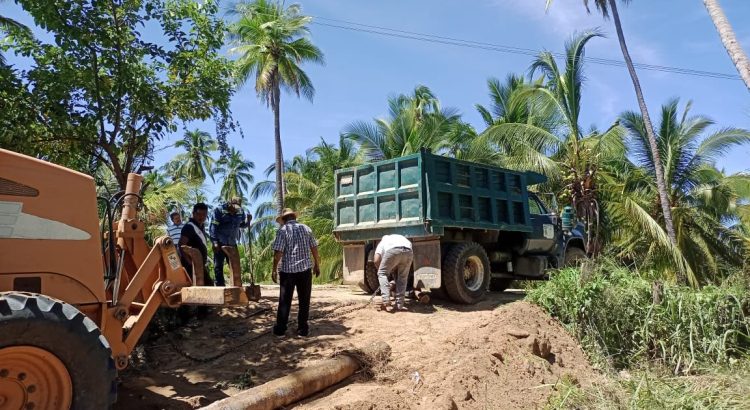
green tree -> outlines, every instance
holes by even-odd
[[[280,98],[282,88],[299,96],[301,95],[312,101],[315,90],[310,79],[300,66],[304,63],[309,62],[322,64],[324,61],[323,52],[308,39],[311,17],[302,15],[300,5],[294,4],[286,7],[282,1],[256,0],[255,1],[238,3],[234,11],[239,19],[230,26],[231,41],[234,46],[229,53],[240,55],[236,62],[236,77],[241,85],[254,76],[256,94],[272,109],[274,116],[274,127],[276,182],[277,186],[283,186],[284,164],[281,139],[280,118]],[[280,214],[284,206],[284,189],[276,191],[276,207]]]
[[[175,177],[187,180],[192,183],[202,184],[208,176],[213,180],[215,161],[212,154],[218,149],[217,141],[213,139],[209,133],[199,130],[193,131],[186,131],[184,138],[178,141],[173,146],[184,149],[185,152],[176,155],[172,161],[175,165],[167,167],[175,170]]]
[[[250,186],[255,181],[252,172],[255,167],[254,162],[244,159],[242,153],[234,148],[230,148],[228,156],[219,160],[216,172],[222,176],[223,180],[221,188],[220,195],[223,199],[228,201],[233,197],[245,198],[245,194],[249,193]]]
[[[218,9],[216,1],[177,0],[164,2],[65,0],[18,0],[19,4],[32,15],[37,26],[53,34],[54,44],[19,36],[2,46],[32,60],[31,68],[17,71],[20,83],[12,102],[13,108],[28,110],[25,118],[20,118],[16,110],[0,109],[0,140],[23,137],[29,146],[20,146],[26,152],[32,154],[66,151],[69,156],[82,158],[74,166],[80,169],[81,164],[93,164],[89,169],[96,169],[99,163],[109,167],[122,190],[129,172],[137,172],[150,162],[156,141],[175,131],[179,122],[214,118],[224,125],[229,115],[229,102],[232,92],[232,63],[218,53],[224,42],[225,23],[216,16]],[[143,30],[143,22],[148,22],[149,30]]]
[[[2,34],[9,35],[24,35],[29,37],[33,36],[32,35],[30,28],[11,18],[6,16],[0,15],[0,40],[3,40]],[[6,60],[2,53],[0,53],[0,66],[6,65]],[[0,0],[1,4],[7,0]]]
[[[690,115],[690,102],[680,113],[679,100],[670,101],[662,107],[657,137],[657,146],[663,162],[663,172],[667,181],[669,199],[673,206],[678,247],[690,268],[688,279],[691,284],[696,286],[719,274],[722,262],[739,267],[746,260],[749,250],[747,239],[735,230],[729,228],[731,222],[740,219],[743,211],[743,204],[750,200],[750,175],[743,173],[731,175],[726,175],[715,167],[715,163],[734,147],[750,143],[750,131],[737,128],[723,128],[708,134],[714,122],[707,117]],[[657,198],[655,172],[656,165],[650,148],[644,120],[640,113],[627,112],[622,115],[622,122],[631,135],[630,152],[646,170],[645,182],[639,193],[641,207],[651,215],[660,215],[654,207]],[[650,246],[654,237],[644,239],[643,230],[636,228],[621,238],[621,244],[630,244],[626,248],[641,255],[646,255],[667,269],[675,263],[672,258],[665,258],[663,238],[659,247]],[[652,216],[651,225],[663,222]],[[631,192],[623,192],[625,197],[632,196]]]
[[[311,227],[319,243],[319,250],[322,260],[323,281],[330,281],[339,277],[342,271],[342,248],[333,235],[335,188],[335,170],[360,164],[361,158],[357,151],[357,147],[348,139],[341,137],[338,146],[321,140],[319,144],[307,150],[305,154],[294,158],[285,165],[286,197],[286,204],[298,212],[300,221]],[[274,219],[274,205],[270,202],[260,203],[256,211],[256,219],[253,225],[253,233],[260,247],[264,246],[262,240],[270,228],[275,226]],[[276,187],[274,181],[260,181],[253,189],[252,200],[269,196]],[[269,251],[259,258],[259,263],[264,266],[272,255]],[[274,173],[273,166],[268,169],[267,175]]]
[[[600,250],[602,243],[600,236],[600,205],[597,193],[598,189],[599,174],[605,161],[610,158],[624,159],[623,129],[615,123],[602,133],[592,130],[586,133],[580,125],[581,101],[584,78],[584,64],[583,57],[587,42],[600,35],[595,31],[588,31],[575,36],[566,43],[564,65],[559,65],[551,53],[542,51],[532,64],[531,75],[540,72],[544,81],[531,87],[522,87],[518,80],[510,79],[505,91],[491,93],[507,97],[496,99],[495,117],[484,135],[498,145],[504,156],[504,162],[512,168],[532,170],[543,173],[552,179],[549,186],[561,193],[563,198],[571,201],[579,216],[583,218],[588,228],[588,251],[595,254]]]
[[[373,161],[398,157],[418,152],[425,147],[436,153],[457,152],[476,152],[472,150],[467,150],[467,144],[476,138],[476,134],[470,126],[462,121],[457,109],[442,108],[436,96],[425,86],[420,85],[416,87],[411,95],[400,95],[388,99],[389,117],[382,119],[375,119],[373,123],[362,121],[356,121],[346,126],[343,132],[345,137],[357,143],[367,159]]]
[[[636,72],[626,43],[618,10],[616,0],[592,0],[599,11],[606,20],[611,12],[617,34],[620,47],[633,84],[641,114],[643,118],[650,148],[653,154],[653,159],[656,165],[656,178],[659,195],[666,231],[669,239],[675,244],[676,238],[671,209],[671,205],[668,199],[667,187],[663,173],[654,130],[648,111],[642,89]],[[590,12],[589,5],[589,0],[582,0],[587,12]],[[685,278],[680,274],[678,274],[678,281],[684,284]],[[547,8],[549,8],[553,0],[547,0]],[[631,0],[620,0],[626,4]]]

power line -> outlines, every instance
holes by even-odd
[[[422,33],[360,23],[350,21],[333,19],[319,16],[310,16],[315,19],[333,22],[328,23],[313,21],[312,24],[333,28],[379,35],[389,37],[407,39],[433,43],[505,53],[533,56],[539,55],[539,50],[476,41],[444,36]],[[638,63],[634,63],[635,67],[644,70],[694,76],[710,78],[733,80],[740,80],[739,76],[730,74],[676,67]],[[583,60],[594,64],[617,67],[626,67],[625,62],[617,60],[593,57],[583,57]],[[559,58],[565,58],[564,53],[552,52],[550,53]]]

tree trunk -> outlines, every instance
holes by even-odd
[[[612,16],[615,24],[619,42],[636,94],[639,106],[644,122],[654,163],[658,191],[667,233],[672,244],[676,246],[676,237],[673,224],[670,202],[668,198],[663,168],[652,123],[648,111],[639,80],[626,44],[616,3],[616,0],[609,0]],[[686,284],[685,273],[678,269],[677,280],[680,284]]]
[[[720,36],[721,40],[736,68],[743,80],[747,88],[750,90],[750,61],[747,55],[738,41],[731,25],[723,11],[721,6],[718,0],[703,0],[704,4]]]
[[[284,168],[280,129],[280,86],[276,80],[275,82],[273,93],[272,109],[274,114],[275,161],[276,175],[276,190],[277,192],[276,199],[277,210],[280,215],[284,207],[284,182],[283,180]]]

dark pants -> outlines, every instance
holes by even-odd
[[[214,262],[214,268],[215,286],[225,287],[224,270],[224,262],[228,259],[225,253],[220,249],[223,245],[219,242],[219,247],[214,250],[213,260]]]
[[[277,322],[272,331],[277,335],[281,335],[286,332],[294,291],[296,286],[299,304],[297,331],[301,335],[306,336],[309,331],[308,323],[312,284],[312,274],[310,269],[305,271],[296,273],[291,273],[279,272],[279,278],[280,288],[279,305],[277,313]]]

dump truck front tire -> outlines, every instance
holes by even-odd
[[[12,396],[10,400],[19,401],[26,408],[36,408],[109,409],[116,399],[116,369],[109,345],[94,322],[72,305],[38,294],[14,292],[0,293],[0,385],[10,388]],[[14,389],[21,393],[15,395]]]
[[[444,261],[442,278],[444,282],[446,292],[454,302],[465,304],[474,304],[482,298],[489,284],[490,276],[490,264],[489,259],[483,247],[475,242],[467,242],[454,245],[448,251]]]
[[[576,247],[567,247],[566,250],[564,260],[564,267],[575,267],[580,265],[587,257],[586,253],[583,249]]]

